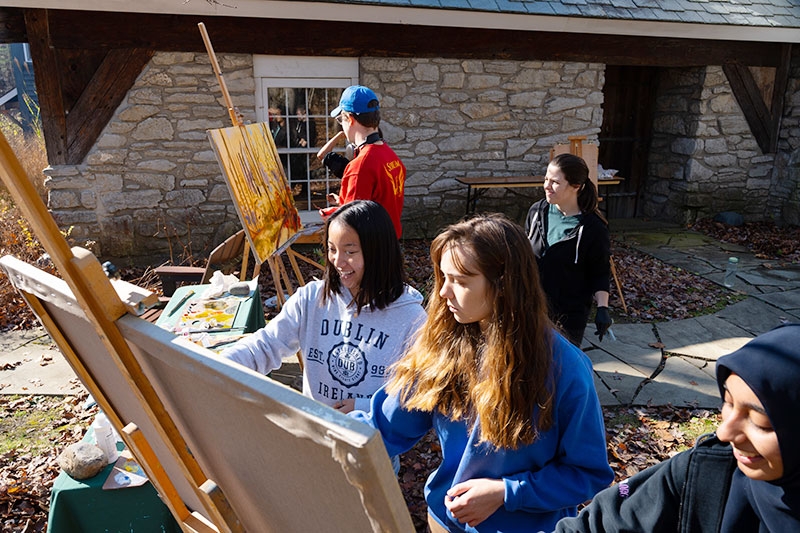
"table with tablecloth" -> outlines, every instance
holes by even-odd
[[[51,492],[47,533],[155,533],[180,533],[181,529],[160,497],[154,487],[149,481],[141,485],[108,490],[102,488],[114,466],[113,462],[107,466],[94,477],[82,480],[75,480],[62,470],[54,482]],[[90,427],[83,441],[94,442],[93,432]],[[119,441],[116,446],[120,452],[124,449],[124,445]]]

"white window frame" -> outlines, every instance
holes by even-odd
[[[260,122],[268,122],[267,93],[270,88],[345,88],[359,83],[359,58],[259,55],[253,55],[255,86],[256,119]],[[303,220],[320,217],[315,210],[299,211]]]
[[[351,85],[358,84],[359,74],[358,58],[322,57],[254,55],[253,62],[256,85],[256,117],[258,121],[267,121],[266,101],[265,94],[268,88],[284,87],[293,88],[334,88],[339,87],[343,89]]]

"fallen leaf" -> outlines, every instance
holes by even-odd
[[[660,342],[653,342],[655,343],[650,343],[648,346],[659,349],[661,349],[665,348],[665,344],[664,344]]]

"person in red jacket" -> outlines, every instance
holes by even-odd
[[[380,119],[379,103],[376,95],[370,88],[358,85],[349,87],[343,92],[338,106],[330,113],[340,124],[348,142],[354,145],[354,157],[344,168],[339,195],[332,194],[328,197],[334,205],[320,210],[320,214],[325,220],[339,207],[355,200],[372,200],[383,206],[391,217],[398,239],[402,236],[401,216],[403,207],[406,172],[405,166],[396,154],[383,139],[379,129]],[[318,154],[328,168],[341,167],[342,156],[321,150]]]

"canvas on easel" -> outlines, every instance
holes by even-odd
[[[381,438],[375,430],[245,367],[221,360],[211,352],[130,314],[96,257],[86,250],[70,247],[6,141],[0,133],[0,177],[63,278],[60,279],[12,257],[2,257],[0,264],[47,330],[76,373],[127,444],[185,533],[317,531],[382,531],[403,533],[414,529]]]
[[[267,125],[260,123],[208,130],[208,137],[224,176],[239,217],[248,236],[257,262],[264,263],[302,227],[275,145]]]
[[[230,116],[233,126],[228,128],[208,130],[209,140],[219,163],[234,204],[256,258],[256,270],[265,262],[269,266],[276,291],[276,298],[279,308],[285,302],[285,292],[291,295],[294,290],[280,256],[286,251],[296,276],[302,285],[303,280],[296,263],[296,257],[322,269],[321,265],[291,250],[292,239],[296,237],[302,226],[272,135],[266,124],[260,123],[245,125],[234,107],[205,26],[201,21],[198,26]],[[245,261],[248,252],[245,248]]]
[[[597,144],[583,142],[588,138],[585,136],[569,136],[567,144],[557,144],[550,150],[550,160],[557,155],[564,153],[570,153],[578,156],[584,159],[589,170],[589,177],[597,188],[598,182],[598,172],[597,168],[599,152],[599,148]]]

